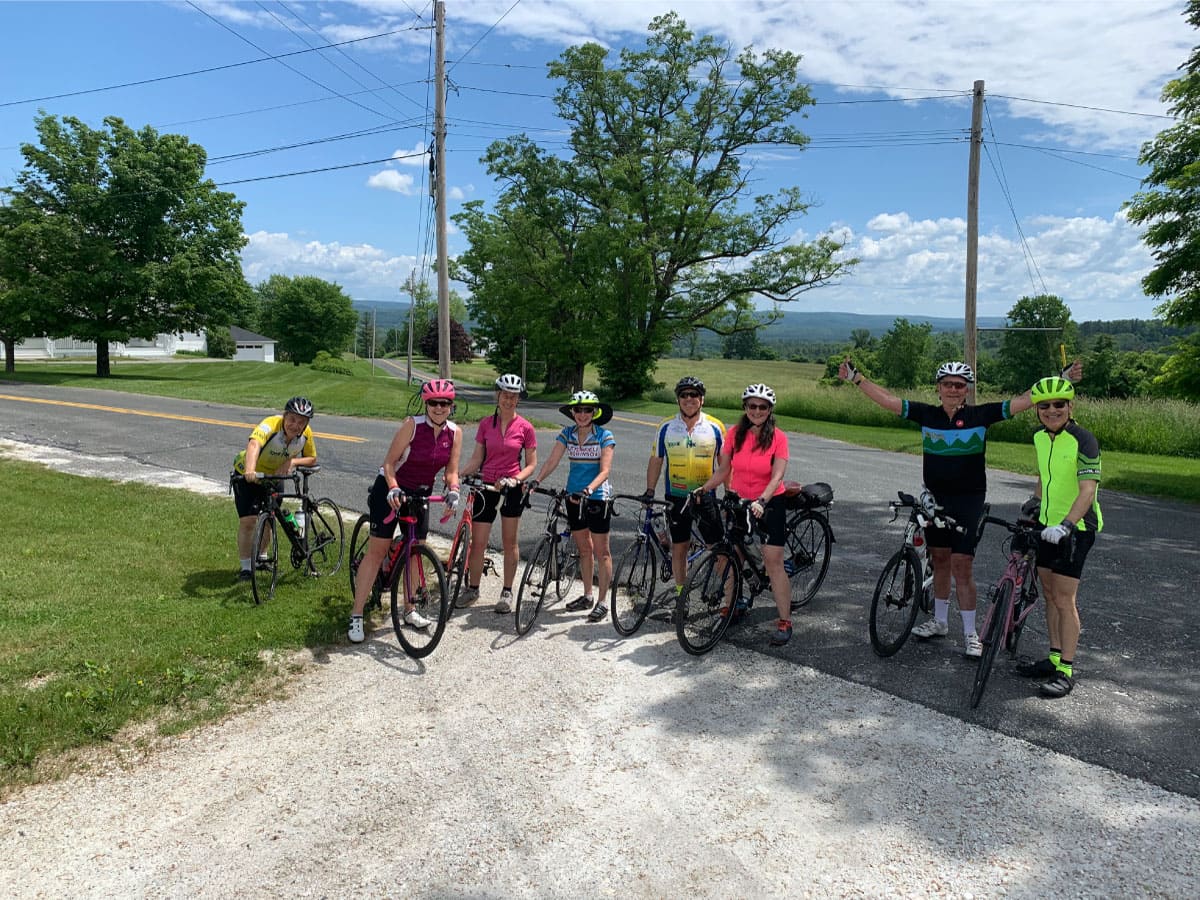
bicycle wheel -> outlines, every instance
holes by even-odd
[[[1012,603],[1012,582],[1005,580],[1000,584],[995,601],[988,613],[982,637],[983,650],[976,671],[970,698],[970,708],[975,709],[981,700],[997,653],[1005,637],[1005,631]]]
[[[554,578],[557,598],[561,601],[571,594],[573,585],[579,577],[580,561],[578,547],[573,538],[560,537],[555,546],[556,562],[552,573]]]
[[[311,573],[319,577],[328,577],[334,575],[341,565],[344,551],[344,526],[340,510],[334,502],[327,498],[321,498],[307,505],[305,534],[308,548],[308,561]]]
[[[541,539],[526,564],[517,593],[515,608],[516,629],[518,635],[524,635],[532,626],[542,606],[551,577],[551,554],[555,552],[551,538],[547,536]]]
[[[906,546],[896,552],[887,563],[879,578],[872,598],[869,616],[869,632],[873,650],[881,657],[891,656],[901,648],[909,636],[914,625],[923,589],[920,561],[915,551]]]
[[[1037,595],[1026,588],[1030,582],[1026,579],[1018,596],[1013,611],[1011,628],[1006,636],[1005,649],[1015,658],[1019,643],[1028,615],[1026,611],[1036,604]],[[1029,577],[1033,577],[1032,572]]]
[[[737,559],[728,550],[717,549],[702,557],[694,567],[679,597],[675,619],[678,640],[685,651],[694,655],[701,655],[711,650],[724,634],[742,597],[742,583]]]
[[[786,542],[785,565],[791,587],[791,601],[790,608],[794,611],[808,604],[820,588],[827,573],[831,553],[832,531],[824,514],[814,510],[804,510],[789,520]]]
[[[458,607],[458,600],[466,579],[470,540],[470,528],[463,523],[456,534],[447,566],[448,590],[452,610]]]
[[[610,603],[614,628],[622,636],[632,636],[643,623],[651,605],[657,583],[657,559],[644,534],[639,536],[623,553],[614,576]]]
[[[347,566],[350,582],[352,598],[355,591],[356,579],[360,564],[367,551],[367,546],[370,536],[369,528],[370,524],[369,516],[363,514],[357,521],[352,531]],[[377,573],[372,590],[364,609],[376,609],[381,608],[382,585]]]
[[[425,408],[421,396],[419,385],[410,397],[406,407],[406,411],[407,415],[414,416],[421,414]]]
[[[394,630],[401,646],[411,658],[424,658],[435,649],[443,634],[449,615],[449,604],[444,566],[431,549],[422,543],[411,548],[407,574],[400,572],[391,585],[391,613]],[[429,622],[419,627],[404,620],[410,606],[414,615]]]
[[[260,604],[272,598],[278,579],[278,534],[276,520],[272,513],[260,513],[255,524],[252,541],[252,547],[254,555],[252,586],[252,592],[255,603]]]

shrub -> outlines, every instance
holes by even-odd
[[[334,357],[325,351],[319,351],[310,366],[315,370],[329,373],[349,376],[353,375],[353,371],[349,364],[340,359]]]

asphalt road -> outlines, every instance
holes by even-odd
[[[981,707],[973,712],[966,704],[973,669],[960,656],[961,630],[953,613],[950,638],[923,644],[912,641],[890,660],[875,657],[867,639],[867,607],[880,569],[901,540],[901,523],[891,524],[886,505],[898,490],[919,491],[920,459],[792,433],[788,478],[832,483],[837,498],[830,518],[836,538],[829,574],[819,595],[797,619],[794,640],[782,649],[767,647],[770,610],[756,606],[749,625],[731,631],[729,640],[928,707],[946,715],[1011,735],[1192,797],[1200,797],[1200,655],[1193,649],[1199,632],[1192,619],[1200,557],[1196,544],[1200,508],[1101,490],[1106,527],[1087,563],[1079,599],[1083,624],[1076,691],[1062,701],[1046,701],[1012,672],[1013,662],[1002,654]],[[162,468],[166,481],[185,471],[221,481],[254,424],[271,411],[85,389],[40,387],[0,381],[0,438],[131,460]],[[318,414],[314,421],[322,469],[313,486],[348,510],[364,510],[366,493],[398,423]],[[641,492],[653,420],[619,412],[610,425],[617,438],[615,485],[619,493]],[[1012,517],[1029,492],[1033,479],[993,470],[989,472],[989,496],[995,514]],[[981,586],[995,579],[1003,568],[998,532],[985,535],[975,565]],[[1045,650],[1044,630],[1037,616],[1023,638],[1022,651],[1037,656]],[[546,422],[561,419],[554,405],[525,404],[523,413]],[[628,539],[632,515],[614,522],[614,556]],[[540,527],[540,515],[527,514],[522,523],[522,543],[528,547]],[[633,653],[639,639],[620,640],[606,623],[614,652]],[[642,655],[649,670],[671,666],[674,660],[654,657]],[[554,432],[540,431],[545,456]],[[496,629],[511,628],[511,620],[496,618]],[[650,620],[645,627],[666,630],[667,624]],[[488,402],[484,392],[471,402]]]

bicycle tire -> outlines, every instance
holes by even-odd
[[[560,536],[556,543],[556,564],[553,570],[556,594],[559,601],[564,600],[571,592],[571,588],[580,575],[580,557],[578,547],[573,538],[568,538]]]
[[[424,544],[412,546],[408,562],[409,573],[399,572],[391,583],[391,617],[398,641],[409,657],[422,658],[431,654],[442,638],[449,615],[449,605],[444,567],[431,548]],[[423,629],[415,628],[404,623],[405,610],[410,603],[416,612],[429,619],[431,623]]]
[[[356,579],[360,563],[366,553],[370,535],[370,517],[364,514],[357,520],[353,529],[347,561],[347,566],[350,582],[352,598],[356,590]],[[363,611],[373,609],[380,609],[383,586],[378,573],[376,573],[372,591],[367,600]]]
[[[904,645],[912,631],[920,603],[920,594],[923,590],[922,570],[917,553],[911,547],[905,546],[892,555],[881,573],[872,598],[869,616],[869,635],[874,652],[881,657],[888,657],[895,654]]]
[[[1000,584],[995,601],[988,612],[981,641],[983,646],[982,653],[977,666],[969,702],[972,709],[976,709],[983,696],[996,656],[1005,636],[1004,632],[1011,607],[1013,584],[1006,580]]]
[[[424,404],[420,394],[421,388],[418,386],[415,392],[411,394],[406,407],[406,414],[410,416],[415,416],[421,414],[424,408]]]
[[[1018,596],[1018,602],[1013,611],[1012,618],[1012,626],[1005,639],[1005,648],[1012,658],[1016,656],[1019,644],[1028,616],[1023,614],[1025,610],[1030,608],[1035,604],[1037,599],[1036,594],[1032,596],[1025,586],[1030,583],[1026,579]],[[1034,578],[1032,571],[1028,578]]]
[[[675,616],[677,637],[684,650],[692,655],[702,655],[710,651],[721,639],[729,626],[733,611],[737,609],[741,601],[743,589],[739,563],[730,550],[716,549],[701,557],[691,572],[679,597]]]
[[[638,538],[624,551],[615,573],[611,590],[610,604],[614,628],[619,635],[627,637],[634,635],[644,622],[650,608],[658,581],[657,574],[658,562],[645,534],[639,534]]]
[[[310,573],[318,577],[329,577],[334,575],[341,566],[344,554],[344,525],[339,507],[330,498],[321,498],[306,504],[306,518],[305,535]]]
[[[464,524],[460,524],[447,565],[448,590],[450,598],[451,610],[459,608],[459,600],[466,578],[470,545],[470,528]]]
[[[551,544],[551,538],[547,536],[541,539],[526,564],[517,593],[515,605],[515,623],[518,636],[526,634],[533,625],[542,606],[551,577],[551,554],[555,552]]]
[[[253,533],[252,542],[253,561],[252,594],[256,605],[272,599],[278,580],[278,529],[274,514],[269,512],[259,513]]]
[[[831,554],[832,530],[825,515],[817,510],[804,510],[790,519],[787,530],[785,563],[791,587],[791,597],[790,610],[795,611],[808,604],[819,590],[827,574]]]

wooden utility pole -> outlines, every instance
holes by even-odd
[[[965,361],[974,371],[977,367],[977,332],[976,323],[979,181],[984,89],[984,80],[974,81],[967,203],[967,249],[965,293],[964,346]],[[974,384],[968,388],[968,402],[974,402],[975,396]]]
[[[435,103],[434,148],[436,193],[435,197],[437,270],[439,377],[450,378],[450,333],[446,185],[445,166],[445,139],[446,135],[445,112],[445,6],[443,0],[436,0],[434,9],[436,58],[435,79]]]

